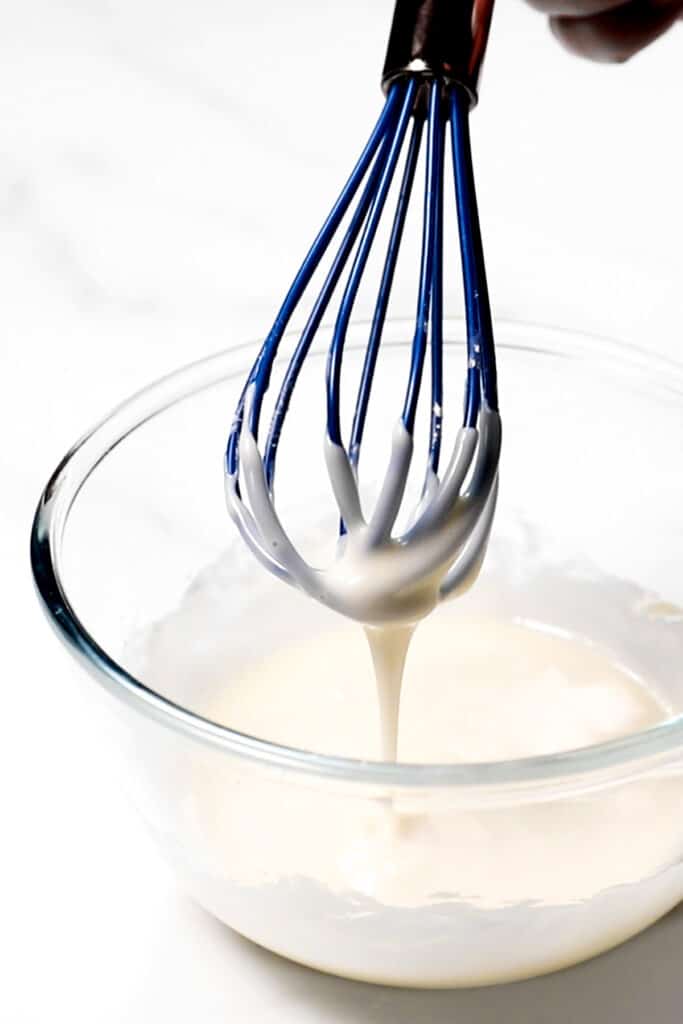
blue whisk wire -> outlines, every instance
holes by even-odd
[[[376,303],[356,402],[349,446],[349,457],[353,466],[358,466],[362,441],[374,376],[403,232],[413,186],[423,131],[424,119],[420,112],[416,112],[397,203]]]
[[[429,93],[427,144],[425,177],[426,181],[424,205],[422,242],[417,307],[408,382],[402,415],[402,420],[407,431],[412,435],[414,431],[414,425],[425,358],[431,297],[435,240],[434,236],[438,225],[436,214],[439,185],[438,179],[439,167],[438,153],[440,149],[439,135],[443,132],[443,121],[441,115],[441,83],[436,79],[430,84]]]
[[[443,189],[444,167],[445,133],[440,105],[437,113],[439,124],[433,141],[434,179],[432,246],[432,272],[430,317],[431,329],[431,402],[429,446],[429,467],[435,475],[438,471],[441,448],[443,413]]]
[[[450,91],[450,120],[456,205],[457,209],[467,330],[468,366],[464,426],[474,427],[476,421],[482,392],[488,408],[498,410],[496,370],[493,330],[475,188],[469,127],[469,98],[465,90],[454,86]]]

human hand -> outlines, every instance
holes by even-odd
[[[580,56],[600,62],[623,62],[648,45],[669,29],[677,20],[683,18],[683,0],[583,0],[528,0],[531,6],[549,16],[550,25],[554,34],[567,49]]]

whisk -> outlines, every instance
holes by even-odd
[[[467,587],[477,573],[486,549],[495,507],[501,439],[493,333],[474,184],[468,116],[476,101],[479,73],[489,31],[493,0],[397,0],[383,74],[386,103],[352,172],[304,260],[251,369],[236,410],[226,449],[225,480],[228,510],[249,548],[269,571],[328,606],[368,625],[411,620],[439,601]],[[341,521],[337,560],[329,569],[314,569],[289,539],[275,508],[273,492],[278,446],[294,389],[308,353],[347,265],[326,363],[326,462]],[[425,183],[417,307],[407,385],[400,420],[394,430],[388,467],[372,514],[363,513],[358,486],[359,459],[388,304],[426,126]],[[450,138],[467,324],[467,358],[463,422],[444,472],[439,475],[443,411],[443,288],[444,178],[448,134]],[[340,412],[341,367],[352,310],[394,178],[402,161],[401,179],[364,360],[348,444],[343,442]],[[347,212],[349,219],[283,378],[263,449],[258,444],[262,405],[284,331]],[[426,472],[421,497],[404,533],[394,534],[412,457],[415,420],[428,349],[431,363],[431,410]],[[363,558],[362,586],[357,586],[358,573],[344,570],[351,561],[356,567]]]

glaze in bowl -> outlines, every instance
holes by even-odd
[[[83,669],[84,696],[121,776],[166,857],[196,900],[237,931],[280,954],[342,976],[397,985],[443,987],[500,983],[560,968],[607,949],[651,924],[683,898],[683,553],[681,453],[683,366],[616,342],[541,326],[501,322],[497,328],[504,437],[500,500],[481,588],[501,594],[500,615],[520,613],[599,644],[652,684],[672,711],[667,720],[646,731],[594,747],[533,758],[474,764],[392,764],[325,755],[278,745],[265,736],[242,734],[211,718],[211,679],[196,686],[195,674],[217,630],[228,636],[236,673],[256,650],[284,642],[278,607],[299,597],[261,571],[237,543],[223,500],[222,453],[236,399],[253,356],[253,345],[239,346],[180,370],[124,402],[77,443],[59,464],[40,499],[31,536],[33,577],[50,622]],[[379,822],[392,802],[435,823],[433,836],[453,835],[452,878],[435,893],[428,877],[409,900],[384,898],[349,869],[349,821]],[[322,462],[324,411],[322,350],[309,361],[284,442],[277,497],[296,528],[298,509],[320,509],[329,495]],[[224,566],[214,620],[204,622],[180,679],[149,685],[140,648],[145,636],[176,609],[199,572],[218,563]],[[386,430],[403,393],[410,325],[396,320],[387,325],[386,348],[362,466],[371,487],[386,462]],[[332,831],[321,855],[330,860],[319,873],[297,857],[290,835],[338,806],[339,832]],[[462,374],[463,324],[446,324],[447,357]],[[358,372],[367,326],[354,323],[349,335],[348,373]],[[459,852],[466,848],[487,863],[490,883],[474,882]],[[331,534],[336,516],[331,503],[314,524]],[[288,816],[274,820],[268,810],[276,799],[288,804]],[[409,844],[392,849],[399,862],[421,852]],[[558,599],[547,601],[548,581],[556,578]],[[303,459],[310,470],[305,479],[293,472]],[[511,862],[527,865],[523,873],[505,871]]]

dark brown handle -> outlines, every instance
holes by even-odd
[[[446,82],[462,84],[469,92],[473,105],[477,99],[478,80],[486,46],[494,0],[397,0],[388,45],[382,79],[384,90],[395,79],[406,74],[415,74],[430,78],[438,77]]]

